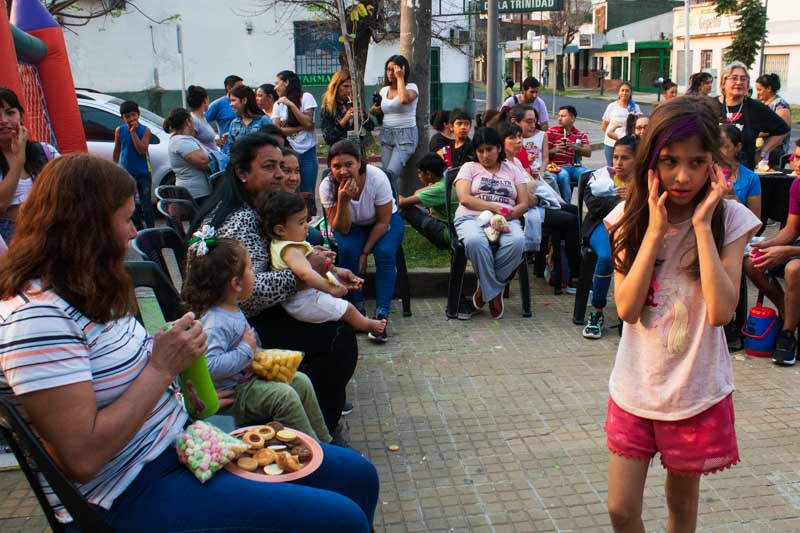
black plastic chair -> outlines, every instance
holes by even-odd
[[[573,323],[576,325],[585,325],[585,315],[589,293],[591,289],[597,260],[597,256],[595,252],[591,247],[587,239],[581,239],[581,252],[582,256],[581,267],[574,305],[573,314]],[[578,191],[579,227],[578,225],[579,236],[582,232],[583,214],[583,203],[585,189],[592,175],[593,171],[589,171],[581,175],[579,180]],[[610,326],[611,329],[618,329],[618,333],[620,337],[625,323],[621,320],[616,326]]]
[[[573,323],[577,325],[585,325],[585,314],[590,290],[591,290],[594,273],[597,261],[597,255],[591,247],[587,239],[581,238],[581,252],[582,258],[578,284],[576,291],[573,313]],[[578,215],[578,230],[580,236],[582,231],[584,199],[585,189],[592,175],[592,171],[581,174],[578,185],[578,193],[577,204],[579,212]]]
[[[397,282],[396,290],[401,299],[403,316],[408,317],[412,316],[411,305],[410,286],[407,267],[403,248],[401,243],[396,256]],[[382,168],[378,167],[386,174],[389,179],[392,189],[392,193],[396,202],[398,195],[394,183],[394,176],[392,172]],[[322,215],[326,227],[329,227],[325,212],[323,208]],[[322,176],[323,179],[329,175],[330,169],[324,169]]]
[[[172,282],[173,286],[177,287],[182,285],[173,280],[163,254],[163,249],[170,249],[174,255],[176,261],[181,272],[184,272],[186,253],[186,246],[184,241],[180,237],[175,230],[170,227],[159,227],[140,230],[132,243],[132,247],[143,259],[155,262]]]
[[[169,200],[176,199],[190,201],[195,205],[195,208],[199,208],[193,197],[187,188],[175,185],[163,185],[156,188],[155,193],[158,200]]]
[[[182,240],[186,240],[186,230],[184,227],[184,221],[190,224],[198,212],[198,208],[194,201],[179,199],[163,199],[158,201],[157,208],[160,213],[165,216],[166,220],[168,226],[175,230],[178,235]]]
[[[150,288],[154,293],[165,321],[169,322],[176,320],[182,316],[178,293],[165,273],[161,271],[158,265],[152,261],[126,261],[125,265],[135,287]],[[141,313],[137,310],[137,319],[143,324]]]
[[[62,471],[45,449],[26,423],[16,406],[7,398],[0,398],[0,433],[10,446],[44,513],[52,530],[56,532],[65,531],[65,526],[56,519],[54,511],[47,499],[38,474],[42,475],[58,499],[73,518],[73,525],[83,531],[92,532],[109,532],[113,531],[78,490],[75,485]]]
[[[451,264],[448,285],[448,292],[446,310],[446,317],[453,319],[458,318],[458,309],[462,298],[463,286],[463,279],[466,268],[467,258],[464,246],[457,234],[451,214],[456,207],[451,205],[451,193],[454,181],[461,167],[456,167],[445,171],[445,207],[449,222],[449,229],[451,237]],[[519,279],[522,304],[522,317],[531,317],[531,295],[527,264],[523,257],[517,271]]]

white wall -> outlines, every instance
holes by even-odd
[[[245,11],[254,7],[250,0],[233,0],[213,4],[213,9],[200,9],[197,2],[190,0],[173,0],[166,2],[147,0],[136,4],[151,18],[159,20],[179,13],[183,34],[187,84],[198,84],[211,88],[221,88],[223,79],[227,74],[238,74],[249,84],[272,82],[280,70],[294,68],[294,51],[291,24],[279,24],[274,14],[248,15]],[[158,73],[159,86],[175,90],[180,89],[180,59],[177,53],[176,36],[176,22],[156,24],[130,8],[127,13],[117,18],[108,17],[91,21],[87,26],[64,32],[76,86],[93,88],[104,91],[138,91],[154,86],[154,68]],[[252,23],[253,31],[249,35],[244,27],[247,20]]]
[[[647,41],[652,41],[661,40],[661,33],[663,33],[666,39],[671,39],[673,28],[673,13],[669,12],[652,17],[630,24],[613,29],[607,32],[607,43],[611,44],[628,42],[628,40]]]

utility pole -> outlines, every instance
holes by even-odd
[[[690,46],[690,0],[684,0],[684,6],[685,10],[684,17],[685,22],[684,49],[685,53],[684,70],[686,87],[688,88],[689,84],[689,80],[691,75],[692,61]]]
[[[498,29],[499,24],[498,11],[498,0],[488,0],[487,42],[487,80],[486,111],[500,108],[500,87],[498,83],[499,30]],[[406,2],[401,1],[401,6]]]
[[[764,74],[765,66],[765,45],[766,33],[763,33],[761,40],[761,45],[759,67],[759,76]],[[770,0],[765,0],[765,13],[768,13],[768,1]]]

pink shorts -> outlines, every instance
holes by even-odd
[[[698,476],[719,471],[734,465],[739,461],[739,456],[734,424],[735,420],[732,393],[705,411],[688,419],[676,421],[661,421],[642,418],[625,411],[609,398],[605,428],[608,448],[617,455],[642,460],[650,460],[660,451],[662,465],[671,473],[690,476]]]

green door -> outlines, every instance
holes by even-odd
[[[442,109],[442,87],[440,73],[441,50],[440,47],[431,47],[431,54],[430,81],[430,112],[432,113]]]

